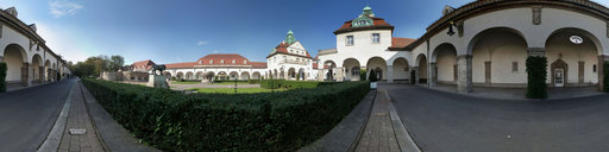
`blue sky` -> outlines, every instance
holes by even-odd
[[[69,61],[81,61],[90,56],[119,54],[125,57],[127,63],[142,60],[151,59],[158,63],[191,62],[209,53],[238,53],[254,61],[264,61],[271,49],[285,38],[286,32],[290,29],[294,31],[296,39],[302,42],[306,49],[314,56],[319,49],[335,48],[336,39],[332,32],[340,27],[343,22],[357,17],[365,5],[369,4],[377,16],[385,19],[396,27],[394,36],[399,37],[418,38],[425,32],[425,28],[434,21],[441,17],[442,8],[446,5],[457,7],[472,1],[469,0],[269,0],[102,0],[0,0],[0,7],[4,8],[15,6],[19,13],[19,18],[28,24],[36,23],[40,34],[51,48]],[[609,2],[602,1],[606,6]]]

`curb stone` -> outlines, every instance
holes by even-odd
[[[388,103],[390,116],[395,135],[399,146],[402,152],[421,152],[420,148],[418,147],[402,122],[399,116],[395,107],[392,102],[391,98],[388,93],[385,89],[382,89],[382,91],[378,91],[389,101]]]
[[[73,88],[76,87],[77,82],[74,82],[76,83],[72,85],[68,94],[65,102],[62,109],[55,122],[47,137],[46,137],[44,141],[39,147],[36,152],[54,152],[58,149],[61,142],[62,137],[65,130],[65,126],[67,125],[67,121],[70,110],[71,104],[71,97],[73,93]]]

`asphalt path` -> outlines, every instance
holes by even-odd
[[[533,151],[609,151],[609,95],[604,95],[570,99],[546,101],[521,101],[486,99],[436,91],[413,86],[397,85],[388,85],[387,88],[403,122],[419,147],[425,152],[449,152],[460,151],[477,152],[500,151],[516,151],[520,152]]]
[[[35,151],[38,146],[42,143],[48,134],[61,110],[71,87],[75,84],[75,79],[65,80],[52,84],[41,86],[0,94],[0,151],[12,152],[31,151]]]

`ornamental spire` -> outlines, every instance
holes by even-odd
[[[375,15],[372,10],[372,8],[368,5],[363,8],[363,12],[362,15],[369,17],[374,17]]]

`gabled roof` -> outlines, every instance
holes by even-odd
[[[198,59],[196,62],[187,62],[167,64],[165,65],[167,69],[193,68],[210,67],[236,68],[266,68],[267,66],[266,62],[251,62],[246,58],[238,54],[210,54]],[[235,63],[232,62],[235,61]]]
[[[152,69],[155,64],[154,62],[149,59],[150,60],[139,61],[135,62],[130,66],[134,69],[138,69],[142,67],[144,67],[145,70],[149,70]]]
[[[204,65],[215,64],[213,65],[222,64],[245,64],[250,61],[246,58],[238,54],[209,54],[197,60],[197,63],[206,64]],[[234,59],[235,63],[231,63]],[[223,59],[224,63],[221,62]],[[209,61],[213,61],[213,63],[211,62]]]

